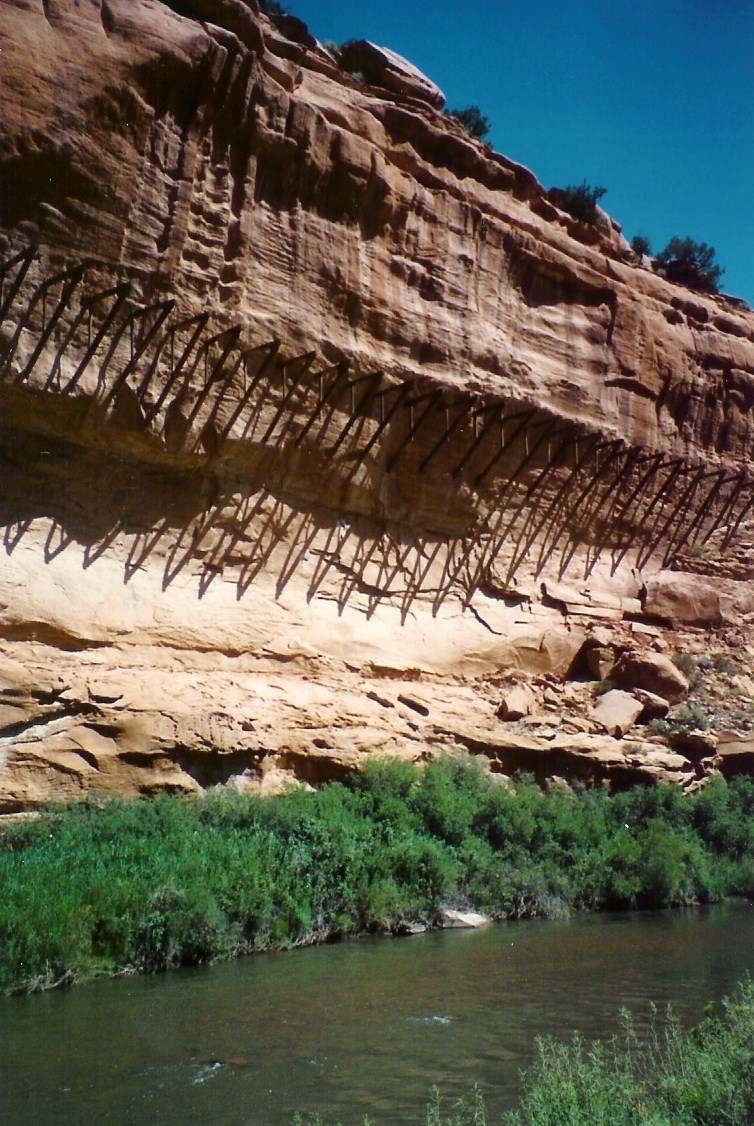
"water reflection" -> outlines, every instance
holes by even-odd
[[[318,1108],[330,1122],[356,1123],[368,1112],[376,1123],[418,1122],[433,1082],[452,1096],[481,1083],[494,1113],[515,1100],[519,1068],[531,1059],[533,1038],[540,1033],[566,1037],[577,1027],[592,1038],[616,1031],[618,1009],[627,1005],[645,1024],[648,1000],[672,1004],[683,1020],[696,1023],[707,1000],[723,996],[753,963],[754,909],[735,905],[691,912],[586,917],[558,923],[516,923],[474,932],[445,932],[397,940],[368,940],[269,956],[157,978],[134,978],[98,983],[68,993],[1,1001],[2,1049],[0,1056],[0,1116],[5,1126],[100,1123],[223,1126],[288,1126],[296,1108]]]

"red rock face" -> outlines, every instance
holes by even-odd
[[[506,745],[494,716],[500,694],[479,681],[510,665],[541,675],[563,675],[575,661],[590,617],[631,624],[658,601],[642,577],[719,525],[719,543],[746,512],[754,378],[754,317],[640,270],[615,225],[591,228],[555,208],[531,173],[473,140],[438,110],[439,92],[393,60],[366,85],[346,73],[295,18],[270,23],[251,0],[0,0],[0,257],[6,260],[34,241],[41,249],[12,302],[13,272],[3,278],[0,387],[6,565],[0,575],[0,685],[11,712],[0,714],[0,755],[11,755],[0,807],[13,808],[90,788],[151,792],[163,785],[198,786],[285,769],[314,780],[345,769],[374,748],[418,756],[447,747],[477,748],[513,768],[522,739]],[[42,295],[44,279],[85,258],[89,267],[46,340],[44,327],[65,280]],[[241,355],[274,339],[282,343],[267,369]],[[603,745],[597,758],[620,776],[639,768]],[[728,569],[727,606],[743,606],[741,566]],[[87,300],[127,281],[131,289],[105,299],[87,330]],[[206,312],[192,360],[180,368],[180,349]],[[688,762],[672,755],[656,771],[684,775]],[[109,302],[115,312],[98,351],[96,335]],[[552,759],[559,773],[574,749],[565,744]],[[142,304],[156,307],[141,319],[126,320]],[[351,383],[337,383],[346,357]]]
[[[331,360],[348,353],[359,364],[399,376],[428,375],[483,390],[514,391],[624,437],[681,453],[694,443],[713,455],[744,457],[749,447],[754,381],[753,319],[640,270],[614,229],[600,235],[553,208],[532,174],[476,143],[428,104],[353,80],[292,20],[293,40],[257,17],[255,3],[209,0],[172,5],[136,0],[3,0],[1,38],[0,223],[12,240],[34,237],[59,254],[94,257],[141,273],[145,285],[175,291],[188,308],[211,306],[232,318],[273,330],[293,348],[313,349]]]

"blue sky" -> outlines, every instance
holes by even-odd
[[[712,244],[725,271],[720,288],[754,304],[754,0],[540,0],[536,3],[444,0],[422,5],[400,0],[288,0],[288,6],[319,39],[369,38],[409,58],[444,90],[450,108],[476,103],[493,124],[489,139],[496,149],[529,167],[546,187],[587,182],[609,189],[601,204],[622,225],[628,238],[640,232],[660,251],[674,234]]]

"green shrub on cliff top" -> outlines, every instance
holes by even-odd
[[[655,266],[667,279],[707,293],[716,294],[719,290],[719,282],[725,270],[715,262],[715,249],[702,242],[696,242],[689,237],[683,238],[674,237],[656,257]]]
[[[606,188],[599,186],[592,186],[585,181],[578,185],[569,185],[557,192],[558,204],[571,214],[575,218],[591,224],[598,223],[598,213],[597,206],[599,201],[607,192]]]
[[[477,105],[471,105],[461,109],[446,110],[445,113],[459,122],[470,136],[476,139],[482,140],[489,134],[491,127],[489,119],[483,115]]]

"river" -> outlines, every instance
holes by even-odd
[[[395,940],[369,939],[245,959],[234,963],[148,978],[133,977],[97,982],[63,993],[0,1000],[0,1120],[4,1126],[91,1126],[102,1123],[166,1126],[289,1126],[295,1109],[319,1109],[328,1124],[356,1125],[367,1112],[377,1125],[420,1122],[432,1083],[453,1097],[480,1083],[493,1115],[516,1100],[519,1068],[532,1060],[534,1036],[547,1033],[566,1039],[576,1027],[592,1038],[616,1032],[620,1006],[628,1006],[646,1024],[649,1002],[671,1003],[684,1022],[697,1023],[707,1000],[721,998],[754,964],[754,907],[736,904],[690,911],[586,916],[562,922],[518,922],[472,931],[444,931]]]

